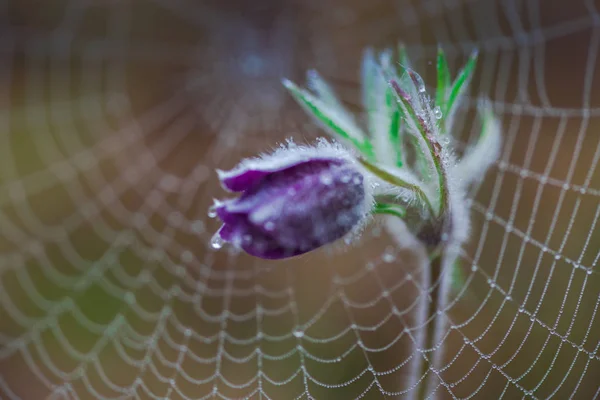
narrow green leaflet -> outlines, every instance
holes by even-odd
[[[341,114],[337,108],[329,105],[319,98],[308,92],[300,88],[291,81],[284,79],[283,84],[290,92],[299,104],[331,135],[339,139],[349,142],[369,159],[373,159],[374,155],[372,146],[360,128],[351,123]]]
[[[417,115],[419,123],[422,125],[427,136],[433,135],[436,130],[436,123],[434,113],[431,107],[429,98],[425,88],[425,84],[421,76],[412,70],[408,70],[407,72],[412,82],[413,87],[416,89],[416,95],[418,100],[411,103],[415,108],[415,104],[418,104],[420,113]],[[431,148],[431,144],[429,142],[427,147]]]
[[[444,51],[441,47],[438,47],[437,60],[437,78],[436,99],[435,103],[437,107],[439,107],[442,112],[442,122],[444,117],[444,113],[448,111],[446,107],[448,99],[448,96],[451,84],[451,78],[448,63]],[[444,129],[441,133],[446,133]],[[444,126],[443,123],[439,125]]]
[[[400,113],[395,105],[394,97],[389,89],[386,93],[386,104],[392,111],[389,133],[390,139],[391,144],[396,151],[396,158],[395,162],[397,167],[403,167],[404,163],[404,151],[402,137],[402,122],[401,118]]]
[[[397,107],[393,101],[389,102],[388,98],[391,94],[382,69],[377,63],[373,52],[370,48],[366,52],[363,58],[362,70],[363,90],[363,100],[364,106],[367,112],[369,131],[371,135],[378,161],[388,165],[394,165],[402,158],[399,153],[401,150],[398,145],[399,131],[399,126],[395,117]]]
[[[307,74],[307,84],[310,89],[325,103],[335,108],[339,109],[343,108],[338,99],[334,91],[328,83],[320,76],[316,70],[309,70]]]
[[[441,147],[436,140],[435,133],[436,127],[432,110],[430,109],[429,100],[426,94],[424,83],[421,77],[413,71],[409,69],[407,72],[417,93],[418,99],[414,100],[399,86],[398,82],[392,81],[391,84],[397,95],[398,100],[403,109],[404,114],[410,118],[417,127],[417,131],[420,136],[419,144],[427,155],[428,160],[431,164],[431,171],[435,173],[437,179],[434,180],[437,185],[436,192],[438,196],[436,203],[436,215],[441,215],[447,206],[447,196],[448,190],[446,186],[446,178],[441,158]],[[414,104],[420,104],[422,110],[419,115],[415,109]]]
[[[431,173],[435,168],[434,161],[424,149],[423,138],[421,132],[421,125],[416,112],[413,106],[413,97],[417,95],[416,91],[410,81],[406,79],[401,80],[395,74],[389,76],[388,79],[393,90],[391,91],[398,107],[400,114],[408,126],[409,130],[413,132],[409,137],[409,142],[412,146],[414,150],[416,169],[421,175],[422,179],[429,183],[432,179]],[[407,86],[411,93],[404,90]]]
[[[427,122],[418,116],[413,104],[419,101],[418,99],[412,100],[412,98],[400,85],[396,80],[392,80],[391,84],[396,95],[396,99],[401,108],[403,114],[416,133],[415,147],[417,156],[427,160],[427,168],[423,168],[428,172],[424,175],[424,180],[437,182],[435,184],[442,185],[443,181],[441,167],[442,169],[440,156],[434,148],[432,141],[432,134]],[[443,186],[438,186],[437,191],[444,193]],[[435,177],[428,174],[436,173]],[[422,163],[418,157],[417,161]]]
[[[394,204],[385,203],[377,202],[373,210],[373,214],[379,214],[390,215],[398,217],[404,219],[406,215],[406,209],[400,205]]]
[[[445,123],[451,122],[454,114],[460,102],[461,95],[463,95],[471,80],[474,72],[478,57],[478,51],[476,50],[471,55],[466,65],[460,72],[453,84],[449,94],[447,104],[445,109],[442,109]],[[448,128],[452,127],[450,123],[447,127]]]
[[[357,124],[353,115],[347,111],[347,110],[338,99],[334,91],[328,83],[314,70],[310,70],[307,75],[307,82],[308,86],[316,95],[319,99],[338,113],[341,119],[346,120],[345,124],[352,127],[352,131],[361,132],[361,135],[364,136],[361,129]]]
[[[391,50],[381,52],[379,60],[383,73],[383,79],[386,85],[385,98],[385,105],[388,110],[391,110],[391,119],[389,127],[389,136],[390,142],[394,149],[396,149],[396,158],[395,162],[397,167],[402,167],[405,163],[405,152],[403,140],[403,134],[402,117],[399,109],[396,103],[395,96],[390,87],[386,77],[396,76],[395,69],[391,64],[391,60],[392,54]]]

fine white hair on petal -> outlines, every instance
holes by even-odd
[[[357,164],[354,153],[336,142],[330,142],[320,137],[315,146],[301,145],[297,145],[289,138],[285,144],[281,144],[276,150],[271,153],[264,153],[256,157],[249,158],[242,160],[234,169],[227,171],[217,170],[220,179],[227,179],[241,174],[249,170],[272,171],[276,171],[287,166],[300,162],[315,159],[326,159],[337,158]]]

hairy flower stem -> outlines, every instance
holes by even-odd
[[[419,400],[421,388],[426,382],[425,378],[418,384],[424,373],[423,366],[429,364],[424,362],[425,354],[419,351],[413,357],[410,364],[409,379],[407,385],[408,388],[417,387],[409,392],[409,400]],[[414,348],[419,349],[424,349],[426,340],[426,330],[424,327],[427,321],[428,307],[428,296],[424,296],[418,305],[415,314],[414,326],[418,327],[414,334]],[[420,279],[422,288],[426,288],[430,281],[430,261],[422,247],[422,255],[419,251]]]
[[[420,368],[414,370],[419,372],[419,376],[423,377],[427,375],[419,386],[416,399],[420,400],[427,399],[435,389],[437,385],[437,379],[432,369],[437,368],[443,358],[442,347],[436,345],[442,338],[444,333],[445,321],[443,315],[438,315],[438,310],[444,310],[447,301],[449,280],[444,278],[443,269],[443,254],[437,256],[431,260],[428,266],[428,272],[424,274],[423,283],[427,285],[428,294],[423,301],[427,303],[423,308],[427,310],[422,322],[427,323],[427,327],[422,330],[423,337],[418,340],[422,350],[430,353],[429,357],[418,357]]]

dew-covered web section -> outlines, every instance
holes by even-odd
[[[430,375],[436,378],[431,398],[590,398],[600,397],[600,268],[600,173],[597,168],[600,157],[600,10],[597,2],[548,0],[311,1],[72,0],[39,2],[14,0],[0,3],[0,358],[0,397],[8,399],[192,399],[215,398],[287,399],[415,398]],[[270,150],[289,137],[309,143],[322,134],[282,88],[281,78],[300,80],[313,67],[329,80],[350,108],[360,109],[358,64],[365,46],[395,46],[401,40],[428,84],[434,86],[436,45],[444,46],[454,72],[477,46],[481,59],[454,133],[465,150],[478,132],[473,115],[478,101],[488,97],[502,124],[503,146],[500,159],[468,197],[473,229],[458,261],[449,305],[434,317],[446,320],[446,335],[432,348],[419,348],[418,334],[433,322],[418,318],[418,310],[431,299],[413,254],[397,247],[381,222],[374,221],[357,244],[340,243],[295,259],[275,262],[255,259],[226,246],[214,250],[210,240],[220,223],[206,214],[213,198],[224,197],[214,170],[231,168],[242,158]],[[415,359],[429,360],[440,350],[444,361],[424,374],[412,368]]]

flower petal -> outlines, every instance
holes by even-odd
[[[247,253],[258,258],[273,260],[286,258],[302,254],[292,249],[288,249],[281,246],[270,237],[254,227],[242,218],[235,224],[225,224],[219,229],[218,233],[222,239],[235,245],[243,249]]]
[[[366,192],[365,176],[354,162],[344,159],[343,158],[314,158],[283,164],[276,170],[261,169],[262,177],[249,184],[249,179],[239,186],[228,186],[238,189],[245,186],[240,197],[220,203],[216,206],[215,211],[224,224],[219,233],[222,239],[242,248],[249,254],[266,259],[279,259],[299,255],[315,249],[340,238],[348,233],[362,221],[371,209],[372,194]],[[250,176],[254,179],[259,175],[244,175],[251,169],[237,175],[231,174],[231,178]],[[228,184],[232,183],[225,176],[222,181]]]
[[[217,171],[222,185],[227,190],[233,192],[245,192],[255,187],[266,177],[274,173],[281,172],[291,168],[300,166],[306,164],[314,164],[320,161],[325,162],[339,162],[339,159],[333,158],[327,158],[298,159],[294,159],[290,160],[286,163],[273,163],[268,160],[261,164],[260,160],[255,160],[251,168],[244,168],[242,165],[230,171]]]
[[[241,192],[250,189],[261,181],[264,177],[270,173],[270,171],[266,170],[249,169],[249,170],[236,171],[232,174],[228,172],[218,171],[220,181],[224,188],[232,192]]]

